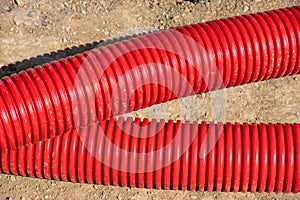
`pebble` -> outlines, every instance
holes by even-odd
[[[197,199],[198,197],[194,195],[190,195],[190,198],[193,199]]]
[[[27,15],[29,17],[33,17],[33,12],[31,11],[29,11]]]
[[[62,38],[62,42],[65,43],[68,41],[66,38]]]
[[[16,181],[16,177],[12,175],[11,177],[10,175],[10,180],[11,182],[15,182]]]
[[[66,32],[70,32],[71,28],[72,27],[67,27],[65,28]]]
[[[94,190],[95,189],[98,189],[100,187],[97,185],[93,185]]]
[[[294,82],[295,81],[299,79],[298,77],[293,77]]]
[[[249,11],[250,9],[251,8],[247,5],[243,5],[242,7],[242,11],[245,12]]]

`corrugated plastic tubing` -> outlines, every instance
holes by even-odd
[[[172,91],[158,84],[149,84],[138,89],[130,99],[128,112],[177,98],[203,92],[299,73],[300,69],[300,6],[219,20],[162,31],[119,42],[105,47],[37,67],[3,78],[0,82],[0,125],[1,171],[5,173],[67,181],[146,187],[218,191],[255,191],[298,192],[300,187],[300,157],[299,124],[258,124],[212,124],[209,129],[207,124],[162,122],[164,129],[155,136],[145,139],[130,136],[115,128],[115,121],[112,117],[112,104],[110,96],[120,77],[135,67],[147,63],[159,63],[180,73],[193,88],[193,92],[189,91],[184,83],[177,80],[173,74],[166,74],[165,68],[139,69],[127,81],[134,85],[141,79],[148,77],[172,82],[173,86]],[[156,171],[144,173],[128,173],[115,170],[103,165],[87,152],[75,129],[72,113],[72,101],[77,99],[84,101],[92,87],[95,88],[97,115],[106,134],[113,138],[114,142],[118,144],[122,143],[122,148],[141,152],[161,147],[169,141],[179,126],[184,134],[177,146],[181,146],[192,131],[197,131],[196,137],[187,151],[170,165]],[[193,49],[188,57],[199,62],[207,83],[190,63],[174,53],[154,48],[145,48],[151,44],[159,43],[166,49],[172,48],[187,51],[188,46],[183,46],[174,33],[180,33],[195,40],[215,63],[223,79],[223,85],[218,81],[197,50]],[[85,72],[87,77],[98,69],[103,68],[104,60],[120,52],[125,52],[133,47],[136,49],[116,59],[96,83],[81,79],[84,94],[75,93],[73,89],[77,73],[84,61],[91,65],[90,71]],[[221,135],[217,143],[205,158],[197,157],[203,137],[207,132],[212,139],[219,130]],[[157,158],[149,158],[148,165],[155,165],[174,155],[172,151]],[[128,163],[128,167],[138,167],[137,159],[116,157],[123,162]],[[93,108],[86,103],[86,107],[80,107],[80,112],[84,113]],[[132,127],[133,121],[120,118],[123,124]],[[100,138],[89,140],[103,147]],[[126,111],[121,107],[116,114],[121,114]],[[129,83],[125,82],[122,88],[128,88]],[[116,155],[108,154],[102,157],[112,157]],[[126,89],[123,95],[131,95]]]
[[[159,121],[153,120],[149,128],[143,131],[133,124],[137,124],[141,127],[149,124],[148,120],[118,118],[117,123],[114,119],[101,122],[100,128],[111,142],[127,151],[141,153],[146,153],[163,147],[172,141],[174,146],[157,157],[150,154],[144,157],[139,157],[134,154],[127,158],[121,153],[112,153],[111,147],[106,144],[99,133],[99,129],[86,129],[82,131],[91,146],[98,151],[99,155],[109,158],[111,163],[115,162],[130,168],[146,169],[146,165],[159,166],[175,157],[186,142],[192,140],[191,144],[181,157],[170,164],[158,169],[144,173],[135,173],[119,171],[103,164],[88,151],[75,130],[56,137],[20,148],[16,151],[11,151],[1,155],[1,170],[6,173],[34,177],[77,182],[138,187],[209,191],[223,191],[280,192],[298,192],[300,187],[300,124],[251,124],[211,123],[207,125],[204,121],[200,124],[187,122]],[[219,138],[216,144],[206,157],[201,158],[198,156],[200,148],[206,140],[207,143],[214,141],[215,136]],[[148,135],[157,131],[157,135],[147,138],[141,138],[132,136],[123,131],[125,126],[130,130],[139,134]],[[174,141],[175,133],[181,135]],[[208,136],[208,140],[203,139]]]

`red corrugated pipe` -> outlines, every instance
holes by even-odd
[[[142,127],[149,124],[148,120],[128,119],[119,118],[117,123],[114,119],[101,122],[100,128],[111,142],[127,151],[137,153],[128,155],[119,151],[113,151],[111,145],[103,139],[103,135],[96,129],[85,128],[82,132],[93,148],[92,152],[87,150],[82,139],[75,130],[56,137],[20,148],[16,151],[11,151],[1,155],[1,170],[6,173],[34,177],[76,182],[137,187],[192,190],[222,191],[281,192],[299,192],[300,186],[300,128],[298,124],[250,124],[213,123],[207,124],[203,121],[202,124],[177,121],[176,124],[172,121],[165,122],[153,120],[149,129],[142,131],[142,128],[138,128],[132,125],[137,123]],[[198,154],[201,146],[214,140],[218,136],[218,141],[208,155],[201,158]],[[140,138],[129,135],[122,130],[126,125],[131,132],[149,135],[153,132],[158,132],[154,136],[147,138]],[[132,169],[138,168],[145,173],[134,173],[129,170],[121,171],[112,167],[115,163]],[[164,165],[168,161],[177,156],[178,148],[184,148],[184,143],[191,142],[179,159]],[[172,141],[171,148],[156,155],[150,153],[167,145]],[[100,160],[108,157],[110,166],[103,164]],[[96,159],[95,151],[103,158]],[[207,135],[210,139],[204,140]],[[174,140],[176,134],[180,135]],[[138,153],[145,156],[137,156]]]
[[[299,124],[258,125],[210,123],[210,125],[192,123],[154,122],[146,129],[142,127],[149,124],[147,119],[143,121],[119,118],[119,126],[114,119],[108,119],[114,116],[177,98],[223,88],[300,73],[300,6],[219,20],[162,31],[123,41],[15,74],[0,81],[0,128],[1,170],[6,173],[60,180],[131,186],[198,190],[255,191],[298,192],[300,187]],[[203,143],[208,153],[200,156]],[[97,121],[101,122],[99,126],[92,126]],[[167,150],[157,151],[161,148]]]

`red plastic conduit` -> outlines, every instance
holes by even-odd
[[[164,169],[145,174],[130,175],[117,172],[103,166],[87,153],[77,136],[73,118],[73,102],[87,102],[92,90],[96,91],[96,105],[84,104],[77,108],[81,118],[80,124],[84,127],[89,125],[88,112],[96,107],[98,120],[104,123],[114,123],[114,121],[104,121],[117,114],[121,114],[177,98],[203,92],[299,73],[300,69],[300,6],[197,24],[154,33],[124,41],[78,55],[40,66],[3,78],[0,82],[0,141],[2,169],[5,173],[9,173],[65,180],[146,187],[167,188],[198,189],[234,191],[290,191],[299,192],[299,164],[299,125],[251,125],[227,125],[218,124],[217,130],[224,131],[217,144],[204,160],[192,159],[199,147],[199,143],[193,143],[183,157]],[[84,78],[80,79],[79,90],[74,91],[74,84],[78,71],[84,65],[91,66],[84,71]],[[138,87],[138,83],[147,79],[158,80],[173,89],[154,83]],[[116,86],[122,89],[119,94],[126,97],[112,101],[112,94]],[[128,72],[136,69],[134,74],[130,74],[125,81],[118,85],[121,78]],[[137,67],[149,63],[161,64],[157,67],[149,68]],[[200,48],[194,48],[193,44],[187,45],[183,40],[194,40]],[[88,78],[94,74],[101,74],[98,82]],[[163,156],[156,160],[149,160],[150,164],[163,161]],[[207,131],[196,126],[199,131],[198,138]],[[129,108],[123,107],[129,97]],[[179,79],[176,73],[180,74],[186,81]],[[132,85],[137,87],[132,95]],[[143,143],[155,144],[156,140],[152,143],[147,140]],[[109,134],[118,134],[105,129]],[[166,127],[165,132],[172,134]],[[179,122],[172,126],[181,126]],[[136,149],[140,143],[136,140]],[[183,55],[175,54],[183,51]],[[129,163],[137,165],[137,161]],[[221,79],[217,76],[219,72]],[[159,48],[154,48],[159,44]]]
[[[144,130],[140,129],[136,130],[133,124],[144,126],[149,124],[148,119],[143,120],[128,118],[129,119],[120,118],[116,121],[112,119],[101,122],[100,126],[106,137],[115,145],[122,147],[127,151],[131,151],[135,149],[137,153],[145,153],[144,160],[140,160],[132,154],[130,158],[124,158],[125,154],[120,153],[110,154],[109,146],[102,139],[98,129],[85,128],[81,133],[86,135],[85,139],[90,141],[90,145],[94,147],[93,155],[86,148],[75,130],[56,137],[20,148],[16,151],[10,151],[1,155],[1,171],[9,174],[76,182],[137,187],[191,190],[223,191],[280,192],[299,192],[300,186],[300,128],[299,124],[249,124],[213,123],[207,124],[203,121],[202,124],[178,121],[175,123],[171,120],[167,122],[153,120],[149,129]],[[168,158],[176,156],[175,148],[182,148],[186,142],[191,140],[191,144],[181,156],[168,166],[144,173],[125,172],[107,166],[100,162],[103,158],[98,159],[94,157],[95,152],[105,158],[109,158],[111,163],[115,162],[130,168],[139,167],[145,169],[149,166],[158,166]],[[219,137],[218,141],[208,155],[202,158],[198,156],[200,148],[205,141],[209,143],[212,139],[204,140],[205,136]],[[180,136],[169,150],[164,152],[161,159],[146,153],[167,145],[176,133]],[[135,131],[139,134],[150,135],[154,132],[159,132],[155,135],[147,138],[134,137],[123,131],[125,126],[129,126],[129,132]],[[180,130],[175,133],[175,129]]]

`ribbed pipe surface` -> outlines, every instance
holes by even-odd
[[[201,190],[248,191],[299,191],[300,174],[299,145],[299,125],[262,125],[216,124],[209,132],[206,124],[194,125],[177,123],[165,125],[163,133],[159,132],[154,138],[140,139],[122,133],[103,129],[114,138],[118,137],[119,141],[132,141],[123,147],[133,147],[145,151],[150,145],[164,145],[168,137],[175,133],[171,127],[188,126],[181,133],[188,136],[191,130],[197,130],[197,137],[186,152],[168,166],[151,172],[135,174],[119,172],[104,166],[94,157],[88,153],[77,133],[76,128],[89,127],[95,118],[91,118],[90,112],[95,109],[97,119],[105,127],[107,123],[116,123],[112,120],[106,121],[114,116],[171,100],[177,98],[238,85],[295,74],[300,72],[300,6],[224,19],[162,31],[123,41],[74,56],[30,69],[0,80],[0,134],[1,166],[2,172],[44,178],[106,184],[146,187]],[[210,133],[213,138],[216,131],[222,132],[216,146],[202,160],[197,157],[203,134]],[[171,151],[155,160],[149,159],[149,164],[164,162],[167,156],[173,156]],[[139,161],[122,159],[130,167],[138,165]],[[102,142],[101,138],[87,139],[87,143]],[[179,146],[186,140],[182,135],[182,140],[177,141]],[[95,102],[91,105],[90,100],[95,94]],[[114,157],[110,153],[101,156]],[[80,117],[74,120],[74,113]]]
[[[81,133],[87,135],[79,137],[78,132],[74,131],[21,148],[1,155],[1,170],[6,173],[34,177],[76,182],[137,187],[191,190],[223,191],[278,192],[299,192],[300,186],[300,129],[299,124],[249,124],[213,123],[207,124],[203,121],[202,124],[177,121],[152,121],[128,118],[128,119],[119,118],[118,121],[112,120],[103,121],[100,125],[100,130],[85,128]],[[208,143],[213,142],[216,137],[218,141],[209,154],[203,157],[199,156],[200,148]],[[140,168],[147,173],[138,173],[119,170],[111,167],[116,163],[132,169]],[[129,152],[136,152],[137,154],[128,154],[112,151],[112,146],[103,140],[104,135],[115,145]],[[178,148],[184,148],[184,143],[190,143],[181,156],[176,159],[168,165],[160,168],[166,162],[177,156]],[[168,145],[172,140],[172,147],[156,156],[148,153]],[[135,132],[139,135],[155,135],[147,138],[135,137],[127,133]],[[93,148],[93,152],[89,151],[82,141],[84,137]],[[105,165],[98,160],[109,159],[110,166]],[[137,156],[138,152],[146,156],[141,157]],[[150,124],[148,129],[140,128]],[[149,166],[155,170],[146,171]],[[101,129],[105,135],[100,134]],[[132,124],[138,124],[138,128]],[[209,139],[205,140],[206,135]]]

